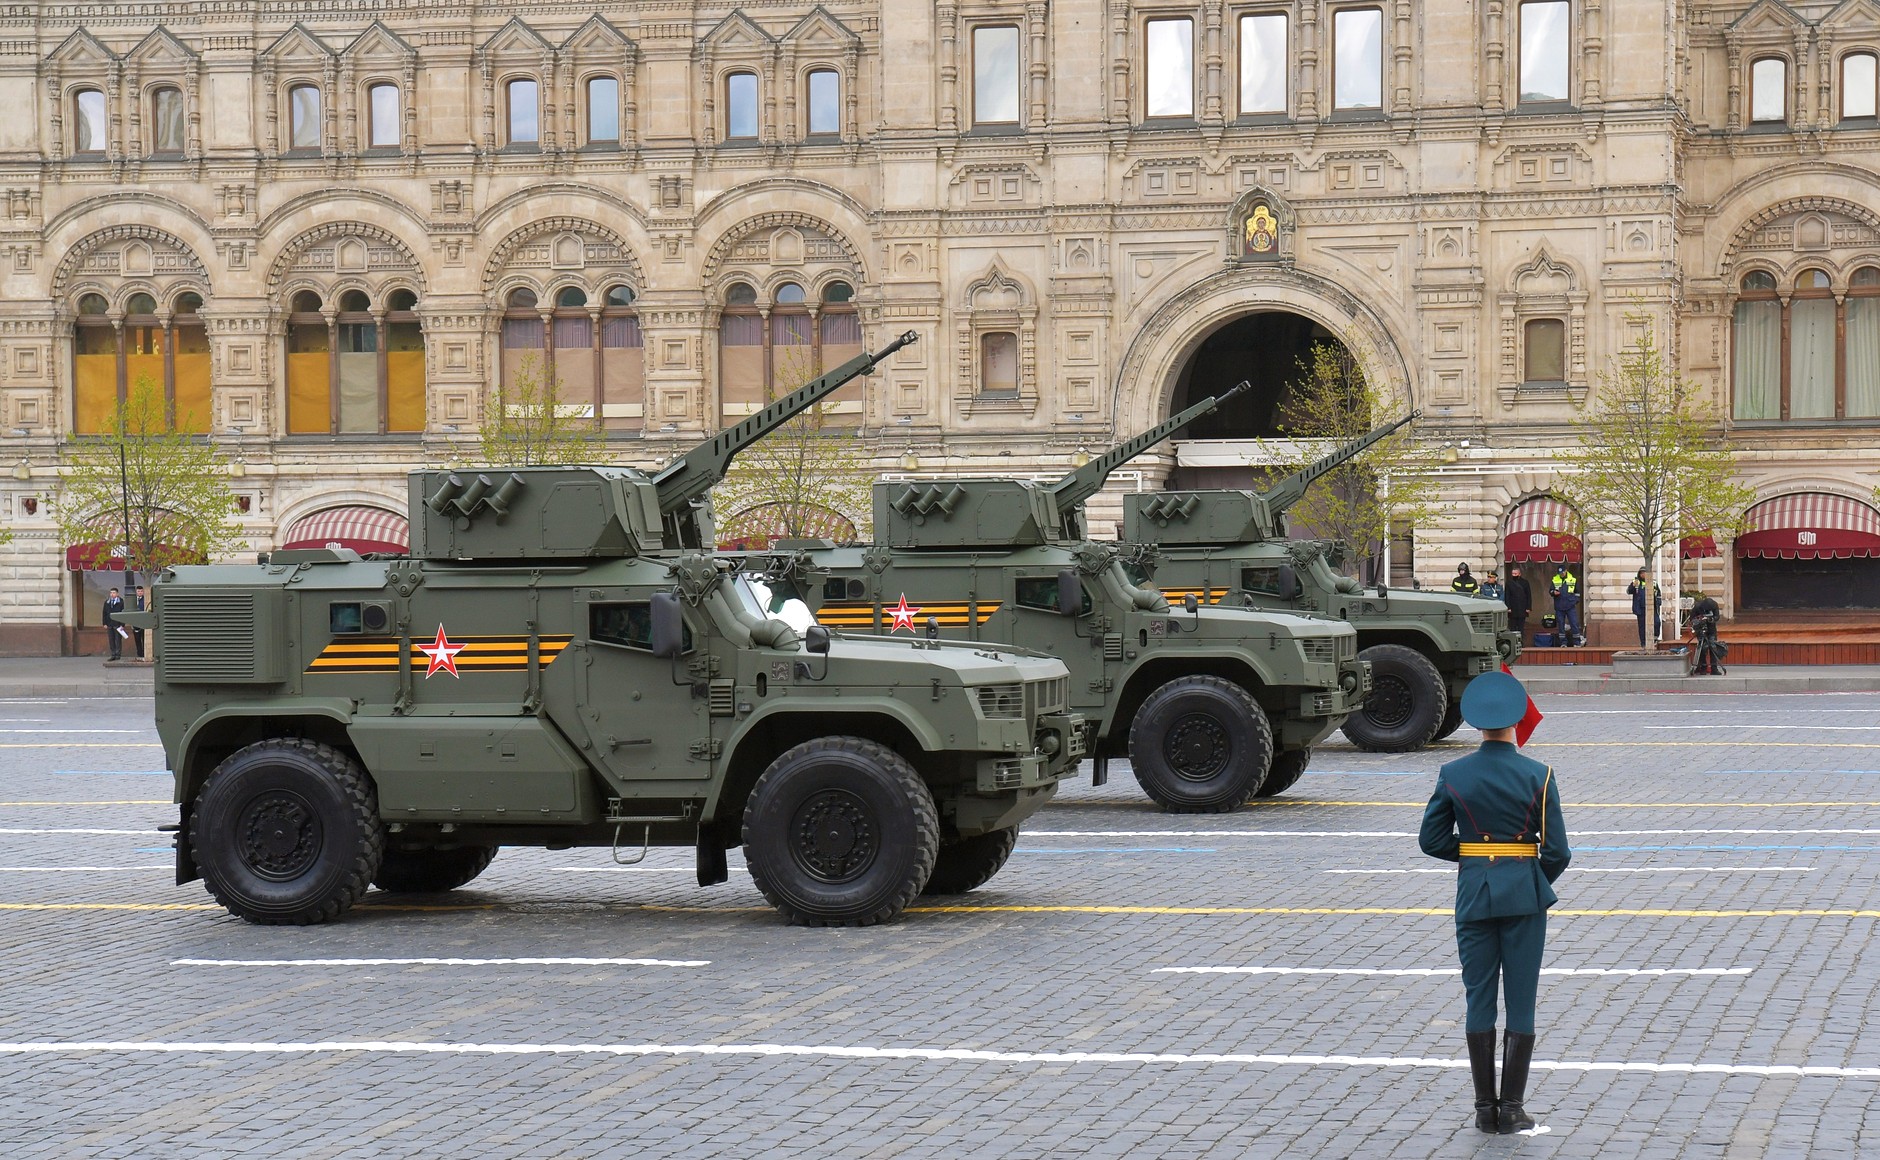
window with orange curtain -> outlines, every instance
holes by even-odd
[[[616,285],[606,291],[601,320],[602,414],[605,427],[611,430],[641,430],[644,424],[644,341],[635,305],[636,295],[630,286]]]
[[[326,434],[332,432],[331,393],[331,337],[326,319],[320,312],[323,304],[320,296],[310,291],[303,291],[295,295],[289,317],[287,348],[288,434]]]
[[[765,348],[765,323],[758,309],[755,289],[749,283],[737,282],[727,288],[723,313],[720,320],[720,390],[723,423],[732,424],[762,407],[764,400]]]
[[[826,373],[863,353],[863,339],[859,316],[853,301],[854,289],[848,282],[831,282],[823,288],[818,322],[820,346],[819,355],[820,373]],[[866,393],[870,379],[861,375],[832,394],[828,419],[833,425],[852,426],[865,422]]]
[[[108,304],[101,294],[87,294],[80,299],[74,333],[74,431],[79,434],[98,434],[106,431],[113,411],[118,404],[117,373],[118,367],[116,331],[108,315]]]
[[[411,291],[400,289],[389,295],[386,319],[386,430],[391,433],[423,432],[426,422],[426,362],[421,323],[415,310],[416,296]]]
[[[557,291],[552,321],[552,338],[558,409],[564,416],[593,417],[595,397],[595,335],[586,292],[579,287],[567,286]]]

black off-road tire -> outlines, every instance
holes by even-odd
[[[1149,695],[1137,711],[1129,732],[1129,759],[1140,785],[1164,811],[1179,813],[1221,813],[1239,808],[1259,792],[1273,758],[1273,736],[1266,713],[1242,686],[1214,676],[1191,676],[1170,681]]]
[[[1304,749],[1283,751],[1275,755],[1266,777],[1254,796],[1253,800],[1275,797],[1293,786],[1305,772],[1311,760],[1312,750]]]
[[[778,757],[759,778],[745,806],[741,836],[752,880],[768,901],[792,923],[809,926],[866,926],[896,919],[918,895],[934,870],[939,844],[939,818],[930,792],[910,763],[879,743],[850,736],[838,736],[801,743]]]
[[[381,890],[394,893],[440,893],[454,890],[474,880],[491,864],[499,848],[492,845],[473,845],[439,849],[407,850],[392,848],[386,850],[373,883]]]
[[[385,840],[373,781],[354,759],[335,748],[305,739],[273,739],[246,746],[221,762],[205,781],[190,813],[190,839],[196,863],[212,896],[231,913],[254,924],[305,925],[332,921],[359,900],[380,870]]]
[[[965,894],[986,883],[1003,867],[1015,847],[1018,836],[1018,827],[1014,826],[940,845],[933,871],[921,893],[928,896]]]
[[[1347,718],[1342,728],[1347,738],[1360,749],[1371,752],[1401,752],[1419,749],[1430,743],[1448,710],[1448,692],[1440,673],[1428,658],[1406,646],[1380,643],[1362,651],[1359,658],[1372,664],[1373,690],[1362,706]]]
[[[1455,733],[1463,723],[1460,698],[1451,696],[1448,701],[1448,705],[1441,723],[1432,738],[1433,742],[1445,739]]]

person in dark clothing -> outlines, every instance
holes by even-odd
[[[1482,598],[1505,603],[1505,591],[1494,569],[1491,569],[1482,583],[1478,595]]]
[[[1559,644],[1563,646],[1584,645],[1579,615],[1580,598],[1578,577],[1573,574],[1566,563],[1558,563],[1550,590],[1559,619],[1558,625],[1560,638]]]
[[[1695,594],[1694,602],[1689,614],[1689,621],[1694,637],[1691,671],[1694,675],[1722,675],[1724,671],[1721,661],[1728,650],[1726,645],[1717,638],[1717,627],[1720,616],[1720,607],[1713,598],[1700,592]]]
[[[1637,620],[1640,648],[1649,648],[1646,614],[1647,607],[1646,596],[1648,589],[1652,597],[1651,611],[1653,618],[1650,637],[1656,639],[1657,625],[1662,622],[1662,609],[1663,597],[1661,589],[1647,577],[1646,568],[1640,567],[1634,581],[1629,584],[1627,591],[1631,597],[1633,614]]]
[[[1477,582],[1471,574],[1469,566],[1466,562],[1458,565],[1457,575],[1452,579],[1451,585],[1452,591],[1459,594],[1472,596],[1477,593],[1479,586]]]
[[[1532,607],[1532,591],[1518,564],[1509,568],[1509,576],[1505,586],[1504,603],[1508,606],[1510,627],[1520,635],[1525,644],[1525,624]]]
[[[139,626],[131,629],[135,655],[139,660],[145,658],[145,630]],[[145,611],[148,606],[148,590],[142,586],[135,587],[131,608],[135,611]]]
[[[110,660],[120,660],[122,656],[122,645],[124,637],[115,618],[117,613],[125,611],[125,603],[118,588],[112,587],[103,605],[102,622],[107,631]]]

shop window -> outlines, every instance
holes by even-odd
[[[1017,125],[1019,121],[1019,31],[1016,26],[994,25],[973,28],[973,124],[978,125]]]
[[[725,78],[726,102],[726,140],[755,140],[759,134],[759,110],[758,79],[755,73],[735,71]]]
[[[620,82],[613,76],[591,77],[587,82],[587,143],[596,146],[617,145],[620,141]]]
[[[402,133],[400,91],[396,85],[384,83],[371,85],[368,89],[369,124],[368,147],[375,149],[396,149],[401,145]]]
[[[1841,118],[1845,120],[1873,119],[1880,108],[1880,69],[1876,66],[1879,60],[1874,53],[1856,52],[1843,57],[1841,64]]]
[[[175,87],[159,87],[151,93],[151,151],[154,156],[183,154],[186,144],[186,121],[183,92]]]
[[[507,145],[520,147],[531,147],[539,144],[539,84],[533,78],[510,80],[505,87],[507,115]]]
[[[1287,91],[1288,69],[1287,15],[1282,14],[1243,15],[1239,22],[1239,111],[1242,116],[1284,114],[1288,111]]]
[[[1382,109],[1382,10],[1371,8],[1336,10],[1333,22],[1333,106],[1335,111],[1375,111]]]
[[[1524,380],[1526,384],[1555,386],[1564,384],[1566,377],[1565,337],[1566,331],[1565,322],[1560,319],[1543,318],[1527,320],[1523,326],[1524,348]]]
[[[1566,102],[1569,98],[1569,68],[1571,37],[1569,23],[1570,4],[1565,0],[1529,0],[1520,5],[1519,100],[1523,103]]]
[[[318,151],[322,142],[321,106],[321,92],[315,85],[295,85],[288,90],[289,120],[289,151]]]
[[[840,76],[835,70],[819,69],[810,72],[807,77],[808,113],[807,131],[810,136],[836,136],[841,132]]]
[[[107,432],[113,412],[139,380],[147,379],[162,392],[169,421],[179,430],[204,434],[210,427],[210,357],[200,310],[204,300],[194,292],[184,292],[172,300],[169,319],[159,317],[157,300],[149,293],[139,292],[127,297],[120,326],[114,326],[107,301],[101,295],[88,294],[79,299],[73,339],[74,377],[74,430],[81,435]]]
[[[1776,278],[1767,272],[1755,271],[1745,275],[1740,284],[1740,296],[1734,312],[1734,416],[1740,420],[1768,420],[1781,418],[1782,371],[1781,354],[1782,304],[1777,295]]]
[[[101,154],[106,151],[108,138],[108,121],[105,94],[99,89],[81,89],[74,94],[73,154]]]
[[[1810,269],[1798,275],[1790,304],[1790,356],[1788,370],[1788,417],[1796,419],[1821,419],[1835,417],[1836,341],[1837,304],[1831,292],[1831,280],[1823,270]]]
[[[290,303],[287,344],[288,428],[290,434],[378,434],[422,432],[425,422],[425,365],[422,332],[414,293],[404,289],[387,296],[383,313],[375,313],[368,293],[349,289],[338,298],[338,311],[329,319],[320,295],[310,290],[296,293]]]
[[[1752,123],[1771,124],[1785,122],[1787,114],[1787,61],[1781,58],[1770,57],[1754,61],[1751,66],[1750,105]]]
[[[1146,96],[1145,115],[1149,118],[1182,118],[1194,116],[1193,20],[1182,18],[1148,20],[1145,31],[1146,79],[1145,90]]]

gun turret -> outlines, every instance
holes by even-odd
[[[1299,501],[1311,485],[1326,474],[1353,459],[1420,416],[1421,411],[1414,411],[1393,423],[1375,429],[1335,450],[1258,494],[1276,523],[1286,510]]]
[[[731,427],[726,428],[661,469],[653,478],[669,546],[702,546],[697,528],[688,530],[686,517],[713,486],[722,481],[736,455],[776,428],[833,393],[854,378],[871,372],[876,365],[903,347],[917,341],[919,335],[909,330],[878,352],[866,352],[815,379]]]
[[[1244,380],[1222,394],[1202,400],[1161,423],[1122,442],[1074,471],[1052,486],[1052,493],[1066,530],[1073,529],[1077,522],[1075,515],[1077,507],[1098,493],[1111,474],[1125,463],[1169,437],[1192,420],[1213,412],[1224,402],[1251,388],[1250,381]]]

